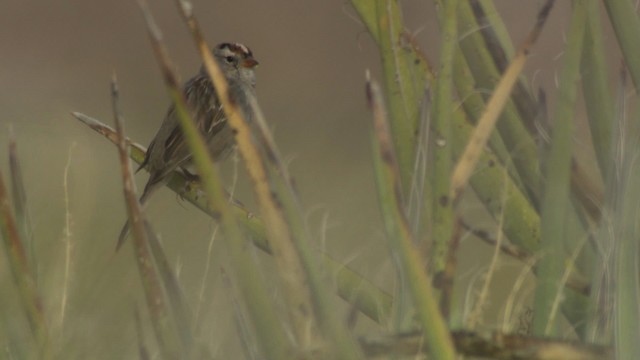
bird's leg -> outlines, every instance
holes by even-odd
[[[200,177],[196,174],[195,174],[184,168],[181,168],[180,170],[185,180],[184,186],[177,194],[180,200],[185,200],[185,195],[192,191],[194,189],[199,189],[200,185]]]

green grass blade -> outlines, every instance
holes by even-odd
[[[631,77],[636,89],[640,88],[640,49],[637,42],[640,37],[640,20],[632,1],[628,0],[607,0],[603,2],[607,11],[609,18],[615,32],[618,43],[623,53],[625,62],[628,66]]]
[[[569,190],[571,167],[573,126],[579,77],[580,61],[586,21],[586,1],[576,1],[569,31],[566,51],[564,55],[562,71],[559,80],[559,96],[556,108],[552,139],[546,162],[546,182],[541,214],[541,259],[539,263],[538,276],[534,305],[533,334],[538,335],[558,335],[558,316],[553,310],[556,303],[561,297],[562,285],[560,281],[564,270],[565,238],[567,234],[567,213],[570,208],[570,194]]]
[[[452,124],[451,119],[453,111],[453,72],[454,58],[457,48],[457,0],[447,0],[444,6],[441,28],[443,42],[441,48],[439,71],[436,79],[432,117],[435,144],[432,148],[433,152],[433,159],[430,173],[432,177],[431,184],[426,186],[433,186],[430,193],[432,204],[424,204],[431,207],[430,212],[432,216],[429,237],[432,243],[430,265],[433,273],[437,275],[445,269],[453,231],[454,216],[453,209],[453,200],[450,196],[450,184],[452,168]]]
[[[587,24],[585,31],[585,39],[581,65],[582,69],[582,89],[591,132],[591,137],[600,171],[603,176],[607,173],[611,162],[610,157],[611,135],[613,120],[613,102],[607,74],[607,65],[605,57],[606,52],[602,32],[598,1],[589,1]]]
[[[640,144],[638,140],[640,133],[640,127],[637,123],[637,113],[633,120],[628,123],[619,124],[620,133],[618,147],[620,152],[616,162],[617,183],[615,196],[618,203],[612,216],[614,220],[615,238],[611,239],[614,245],[613,257],[611,261],[612,271],[611,277],[615,285],[613,296],[614,310],[614,346],[616,355],[620,359],[635,359],[640,358],[640,343],[637,336],[640,332],[640,274],[638,270],[640,266],[640,227],[638,221],[640,217]]]

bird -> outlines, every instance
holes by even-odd
[[[149,145],[143,161],[136,171],[146,168],[149,176],[139,201],[142,206],[147,202],[150,196],[167,183],[173,171],[181,169],[187,177],[192,178],[192,154],[184,138],[176,110],[173,103],[169,108],[160,127]],[[234,133],[227,120],[216,90],[203,64],[198,73],[184,84],[182,90],[193,120],[203,136],[213,159],[218,161],[228,157],[235,145]],[[255,96],[255,69],[259,64],[248,47],[239,43],[223,42],[213,48],[212,53],[227,81],[229,94],[234,95],[241,110],[246,114],[250,113],[249,96]],[[116,251],[121,247],[128,235],[130,225],[128,220],[121,230],[116,247]]]

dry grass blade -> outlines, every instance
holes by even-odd
[[[71,112],[72,116],[90,128],[103,136],[114,145],[118,146],[119,141],[119,137],[115,129],[99,120],[79,112]],[[146,152],[146,148],[138,143],[132,142],[129,138],[125,138],[125,142],[129,148],[129,158],[139,165],[143,162]],[[174,172],[174,177],[177,177],[182,173],[178,172]],[[178,190],[168,185],[175,191]],[[184,182],[180,186],[184,188]]]
[[[468,181],[496,123],[503,108],[509,98],[512,88],[517,81],[526,61],[530,49],[534,44],[538,37],[549,14],[554,3],[554,0],[548,0],[538,14],[536,23],[502,77],[494,91],[488,103],[484,113],[478,122],[474,132],[468,143],[455,168],[451,180],[451,199],[457,200],[466,186]]]
[[[38,346],[40,358],[49,359],[53,356],[50,346],[50,341],[47,323],[44,315],[42,303],[37,291],[36,284],[30,269],[25,251],[7,192],[6,188],[2,179],[2,174],[0,171],[0,232],[9,262],[9,266],[17,286],[22,305],[35,340]]]
[[[514,51],[512,48],[509,33],[497,12],[495,5],[489,2],[476,0],[471,0],[469,3],[478,25],[479,30],[498,70],[502,73],[506,70],[509,63],[508,59],[514,56]],[[525,126],[530,133],[536,135],[535,122],[537,106],[532,94],[527,85],[521,77],[516,83],[511,92],[511,97]]]
[[[158,272],[154,266],[155,262],[150,252],[148,236],[144,215],[136,196],[131,166],[129,162],[123,126],[124,121],[119,106],[119,93],[116,79],[114,74],[111,86],[112,102],[118,140],[118,151],[123,180],[124,193],[132,231],[135,257],[142,280],[147,305],[157,340],[164,358],[171,359],[182,358],[184,354],[180,349],[175,335],[172,330],[165,296]]]
[[[15,137],[10,127],[9,152],[9,160],[13,201],[17,224],[21,239],[26,250],[29,264],[35,282],[37,283],[38,264],[35,260],[35,252],[33,238],[32,225],[22,173],[17,153],[17,147]]]
[[[72,250],[73,246],[72,241],[72,217],[70,207],[69,180],[69,171],[71,167],[72,151],[76,143],[72,143],[69,149],[67,162],[64,169],[63,181],[65,212],[65,223],[63,232],[64,262],[64,277],[63,284],[61,287],[61,301],[59,313],[59,333],[62,337],[64,333],[66,315],[69,295],[69,289],[71,273],[72,257]]]
[[[119,143],[119,138],[116,130],[109,126],[103,123],[98,120],[79,112],[70,112],[74,117],[88,126],[95,131],[106,137],[110,141],[117,146]],[[124,141],[129,145],[133,145],[128,138]],[[140,145],[136,146],[144,152]],[[136,160],[139,164],[141,162]]]
[[[149,244],[165,287],[175,315],[178,324],[182,324],[180,334],[185,335],[189,333],[191,328],[190,323],[190,317],[182,291],[161,247],[151,227],[147,231]],[[95,119],[81,113],[76,112],[72,112],[72,115],[91,128],[104,136],[113,143],[119,147],[120,135],[112,128]],[[127,137],[123,138],[130,149],[129,157],[140,164],[144,158],[145,149],[138,144],[132,143]],[[191,196],[189,199],[193,202],[197,201],[198,197]],[[187,343],[191,336],[187,335],[182,342]],[[178,171],[175,175],[181,175]]]

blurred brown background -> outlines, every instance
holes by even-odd
[[[64,230],[66,215],[63,181],[66,162],[70,161],[68,181],[72,258],[63,342],[72,352],[100,359],[103,355],[132,354],[135,338],[131,313],[133,304],[141,304],[140,281],[128,246],[116,256],[113,251],[117,234],[126,216],[115,147],[70,116],[69,111],[80,111],[112,124],[109,83],[112,72],[117,72],[128,135],[141,144],[148,144],[164,116],[169,101],[135,1],[22,1],[8,0],[0,6],[0,168],[7,181],[7,130],[10,125],[16,134],[38,246],[39,276],[52,322],[59,325]],[[391,269],[377,207],[371,166],[369,141],[370,117],[364,102],[364,73],[367,68],[379,79],[379,59],[373,43],[347,1],[224,1],[194,1],[195,11],[211,44],[230,40],[248,44],[261,64],[258,70],[258,97],[299,187],[309,225],[318,245],[389,289]],[[192,306],[196,309],[214,223],[166,189],[149,202],[148,213],[181,277]],[[224,266],[224,247],[214,243],[207,283],[203,338],[217,354],[233,354],[235,331],[212,323],[230,323],[229,296],[219,282],[219,269]],[[569,1],[558,2],[526,69],[534,88],[543,87],[553,94],[555,73],[559,69]],[[199,69],[198,55],[172,0],[162,0],[150,5],[184,81]],[[438,47],[434,5],[429,1],[402,1],[409,31],[413,32],[429,59],[437,61]],[[540,1],[499,0],[497,4],[515,43],[521,41],[533,22]],[[485,264],[491,249],[466,236],[460,253],[461,277],[466,281]],[[0,266],[1,295],[10,303],[12,285],[7,266]],[[238,172],[238,197],[251,205],[252,195],[243,172]],[[9,327],[25,327],[18,310]],[[513,277],[498,277],[507,293]],[[147,175],[143,172],[136,177],[140,189]],[[231,175],[234,161],[228,161],[223,168]],[[465,285],[459,285],[462,304]],[[502,307],[501,299],[491,306]]]

